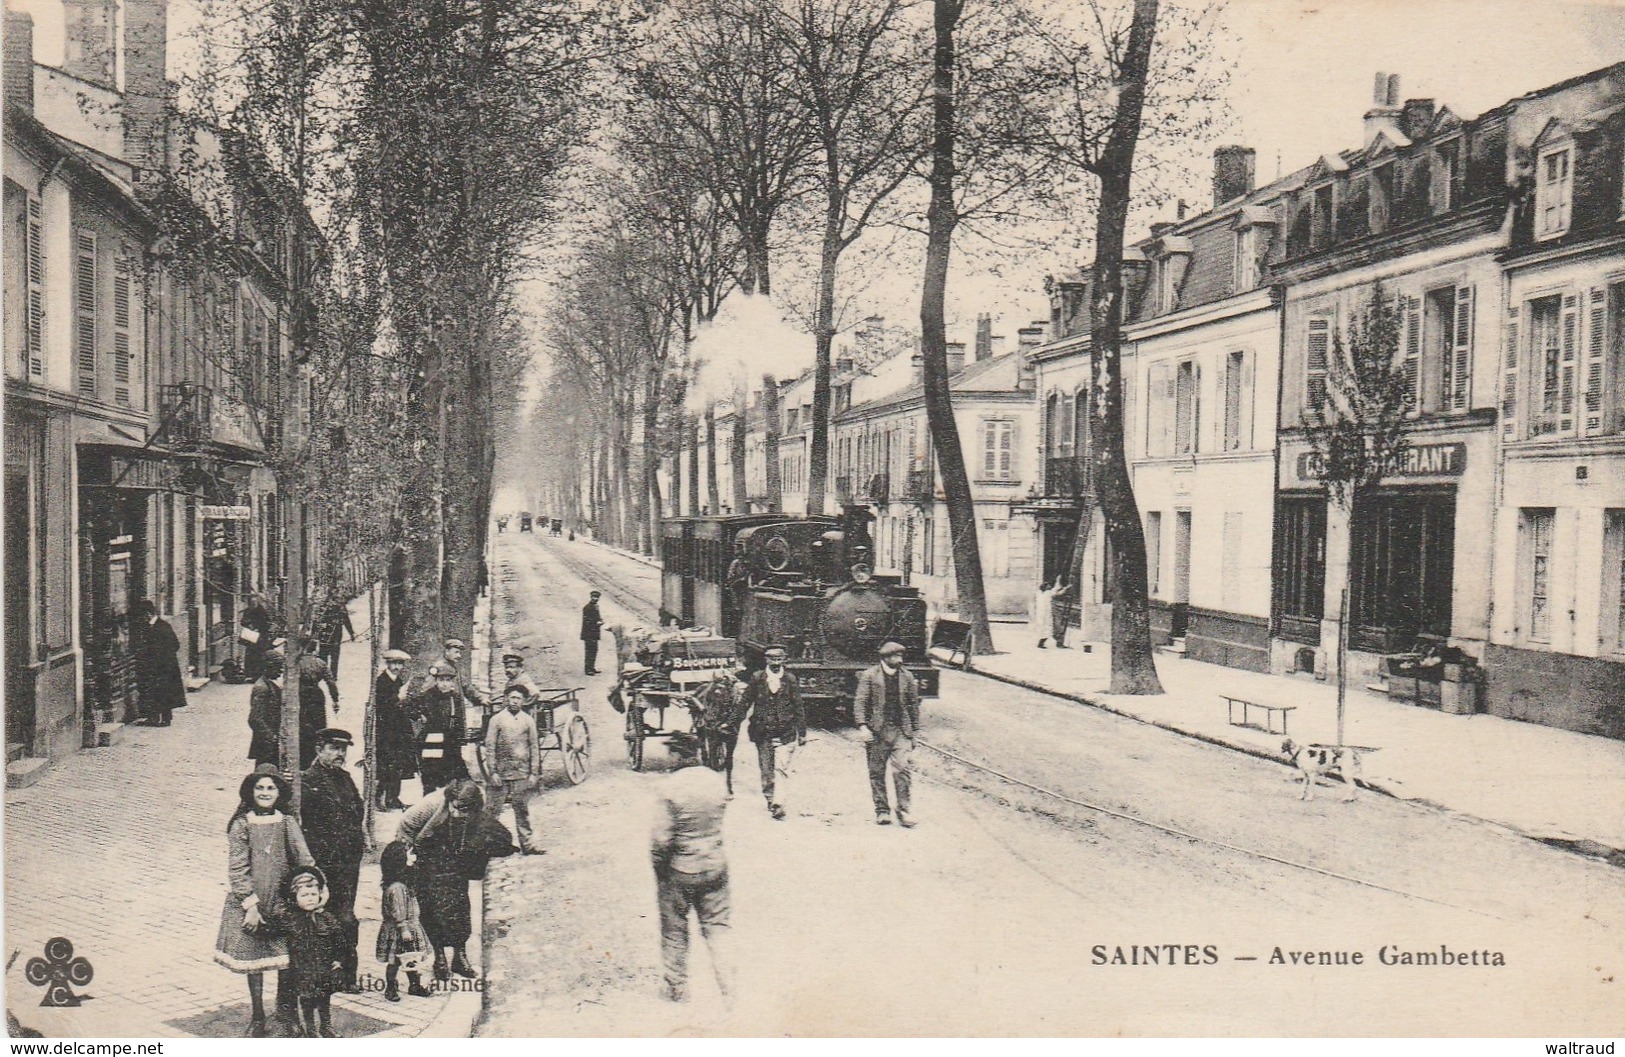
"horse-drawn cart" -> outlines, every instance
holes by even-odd
[[[590,758],[590,732],[585,718],[580,715],[579,692],[583,687],[539,689],[526,707],[532,714],[536,724],[539,750],[539,771],[549,752],[558,752],[567,780],[573,785],[579,784],[587,778]],[[487,708],[476,745],[476,753],[482,777],[489,783],[496,782],[485,752],[484,734],[492,718],[502,707],[495,699]],[[568,714],[560,717],[559,710],[568,706]]]
[[[625,740],[629,765],[636,771],[643,769],[646,744],[653,739],[663,739],[674,752],[700,752],[708,763],[720,758],[720,744],[729,740],[735,690],[736,644],[730,639],[701,634],[677,632],[653,636],[636,650],[636,659],[623,662],[617,686],[610,692],[610,705],[625,716]]]

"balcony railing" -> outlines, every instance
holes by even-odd
[[[1075,456],[1049,457],[1046,462],[1045,494],[1053,497],[1076,498],[1089,494],[1092,490],[1089,464],[1087,459]]]
[[[195,446],[209,441],[212,436],[211,390],[192,381],[160,386],[160,422],[162,426],[162,440],[171,446],[180,447]]]

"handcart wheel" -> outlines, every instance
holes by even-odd
[[[561,753],[566,776],[571,784],[579,784],[586,779],[590,748],[590,737],[587,724],[584,718],[579,715],[572,715],[561,734]]]
[[[625,736],[627,744],[627,753],[629,764],[634,771],[641,771],[644,757],[644,741],[645,735],[642,718],[642,708],[630,705],[627,710],[627,728]]]

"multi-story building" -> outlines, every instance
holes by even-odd
[[[1424,98],[1398,102],[1398,78],[1380,76],[1362,147],[1326,156],[1279,187],[1286,200],[1284,253],[1270,268],[1270,279],[1285,286],[1274,571],[1273,668],[1328,672],[1336,658],[1340,608],[1347,590],[1347,638],[1351,670],[1368,675],[1380,669],[1382,656],[1449,644],[1480,658],[1488,635],[1491,582],[1489,524],[1496,501],[1496,376],[1501,277],[1494,255],[1505,245],[1507,107],[1466,120]],[[1327,397],[1330,359],[1366,307],[1379,296],[1397,310],[1400,358],[1406,378],[1406,455],[1352,511],[1328,499],[1319,458],[1303,428],[1312,407]]]
[[[1514,99],[1508,106],[1509,175],[1519,191],[1509,245],[1499,257],[1506,294],[1483,344],[1498,349],[1499,359],[1480,358],[1495,377],[1486,380],[1485,393],[1500,385],[1498,505],[1484,555],[1493,605],[1484,660],[1489,672],[1486,703],[1493,714],[1625,738],[1625,162],[1625,67],[1623,63]]]
[[[235,615],[248,591],[278,592],[284,572],[271,452],[288,421],[298,443],[309,428],[309,376],[290,394],[283,382],[293,331],[289,284],[295,245],[307,247],[306,275],[321,275],[319,241],[305,214],[240,140],[206,134],[185,144],[188,159],[206,154],[220,164],[212,192],[227,202],[228,229],[192,224],[225,252],[206,259],[166,232],[177,210],[203,211],[178,190],[176,163],[183,152],[166,122],[167,1],[127,0],[123,5],[66,0],[66,59],[60,69],[33,62],[30,18],[7,11],[5,50],[7,552],[6,585],[7,619],[7,756],[41,758],[112,741],[134,709],[128,612],[136,600],[150,597],[177,628],[186,666],[210,675],[234,649]],[[314,554],[321,516],[311,516],[306,553]],[[306,227],[294,238],[293,217]]]
[[[957,599],[948,516],[926,419],[919,355],[894,357],[863,377],[837,385],[831,431],[831,461],[835,501],[869,504],[877,516],[871,528],[875,538],[877,571],[901,574],[939,608],[953,609]],[[1029,439],[1037,427],[1031,372],[1022,356],[989,356],[966,364],[964,343],[949,344],[949,369],[955,416],[971,484],[989,613],[1024,616],[1030,596],[1033,564],[1032,532],[1022,516],[1012,521],[1011,502],[1025,494],[1036,473]],[[904,364],[911,371],[902,387],[897,385]],[[879,394],[881,378],[891,383]]]

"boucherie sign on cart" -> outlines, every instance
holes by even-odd
[[[1408,446],[1384,477],[1419,477],[1460,476],[1464,471],[1466,460],[1466,444],[1459,442]],[[1299,454],[1297,462],[1297,473],[1301,480],[1318,480],[1324,477],[1324,460],[1319,452],[1310,451]]]

